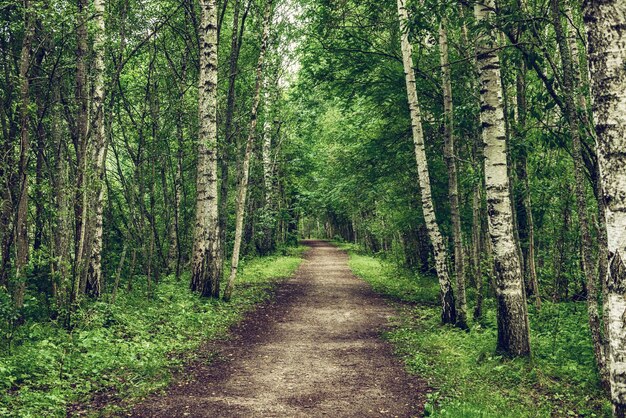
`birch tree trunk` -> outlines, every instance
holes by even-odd
[[[260,254],[265,255],[271,253],[275,248],[275,227],[276,223],[273,196],[274,173],[271,155],[274,141],[272,137],[272,106],[273,94],[271,94],[269,76],[264,77],[264,99],[265,103],[264,110],[263,139],[261,154],[262,154],[263,176],[264,191],[263,220],[262,237],[259,246]],[[275,84],[271,87],[274,89],[278,88],[276,79]]]
[[[411,116],[412,130],[421,195],[423,212],[430,240],[433,246],[437,273],[440,286],[440,292],[442,308],[442,323],[447,324],[456,324],[457,316],[452,286],[449,275],[447,253],[436,218],[431,192],[430,179],[427,163],[421,118],[421,112],[418,101],[413,64],[413,50],[409,40],[407,28],[408,20],[408,14],[405,4],[405,0],[397,0],[401,40],[401,44],[408,102]]]
[[[93,71],[94,78],[93,85],[93,108],[94,112],[92,121],[91,132],[93,138],[94,154],[94,162],[92,182],[89,186],[92,203],[92,214],[93,219],[89,222],[91,230],[89,234],[91,241],[89,264],[87,271],[87,292],[90,296],[97,297],[102,293],[102,271],[101,260],[102,256],[103,218],[105,161],[107,148],[106,139],[104,115],[105,85],[104,87],[105,57],[105,0],[94,0],[94,17],[95,29],[93,47],[94,58]]]
[[[521,62],[518,71],[516,83],[517,103],[518,115],[516,127],[517,137],[521,144],[518,158],[516,162],[516,172],[518,180],[521,185],[521,202],[517,202],[524,209],[518,213],[518,221],[524,266],[523,270],[529,287],[529,294],[534,297],[537,309],[541,308],[541,301],[535,263],[534,222],[532,211],[532,205],[528,175],[527,151],[526,146],[526,121],[527,113],[526,90],[526,77],[527,71],[525,63]]]
[[[574,22],[574,17],[571,5],[564,4],[566,20],[565,27],[567,41],[570,49],[573,72],[574,85],[577,95],[578,114],[585,130],[591,137],[592,142],[596,142],[596,137],[590,119],[589,109],[585,86],[589,83],[589,75],[581,65],[581,54],[578,43],[578,30]],[[607,343],[608,327],[608,320],[605,302],[601,308],[603,317],[601,330],[598,311],[596,283],[594,281],[592,289],[596,296],[592,297],[588,292],[589,311],[595,312],[589,318],[594,341],[594,347],[602,384],[605,388],[609,388],[609,373],[607,365],[608,349]],[[599,168],[596,163],[592,173],[592,183],[598,206],[598,224],[596,228],[598,236],[598,275],[600,279],[603,301],[607,300],[605,277],[608,267],[608,254],[605,219],[605,205],[600,178]]]
[[[198,292],[203,296],[218,297],[220,280],[218,262],[218,237],[217,164],[217,22],[216,0],[201,0],[201,18],[199,26],[200,40],[199,103],[199,128],[198,151],[196,218],[194,232],[194,242],[192,256],[192,272],[190,286],[191,290]]]
[[[15,187],[16,180],[13,147],[11,141],[2,141],[0,144],[0,179],[1,183],[4,187],[0,190],[0,286],[8,290],[10,257],[14,237],[13,228],[13,222]],[[14,118],[10,116],[8,105],[4,101],[0,101],[0,115],[2,122],[2,133],[5,138],[14,138],[17,134],[17,124],[13,122]],[[6,71],[3,81],[5,90],[13,90],[13,85],[10,78]]]
[[[609,0],[603,2],[585,1],[584,20],[587,28],[589,61],[592,83],[593,105],[598,146],[598,160],[604,194],[609,255],[609,266],[606,280],[607,288],[609,378],[615,417],[626,417],[626,267],[624,263],[626,259],[626,62],[626,3],[621,0]]]
[[[481,244],[482,242],[482,231],[481,213],[482,199],[480,186],[475,186],[472,192],[472,251],[471,253],[473,261],[474,276],[476,289],[476,302],[473,314],[474,319],[478,319],[482,318],[483,312],[483,282],[482,257],[483,249]],[[475,163],[478,159],[474,159]]]
[[[482,133],[484,145],[484,164],[489,221],[489,229],[494,255],[496,278],[496,294],[498,310],[498,350],[508,354],[522,356],[530,354],[530,342],[528,318],[520,260],[514,233],[514,222],[511,204],[508,172],[506,135],[503,108],[499,58],[494,49],[494,32],[488,32],[481,35],[477,44],[477,59],[480,73],[481,113]],[[487,0],[474,5],[475,19],[480,23],[492,18],[495,9],[493,0]]]
[[[235,110],[237,67],[247,12],[246,10],[243,17],[241,25],[241,31],[239,31],[239,17],[242,0],[235,0],[234,4],[232,30],[231,37],[231,48],[229,60],[229,71],[228,90],[225,121],[224,137],[221,148],[221,162],[220,160],[221,181],[219,195],[219,244],[218,253],[219,259],[218,264],[219,272],[219,276],[223,277],[223,268],[226,255],[226,240],[228,221],[229,166],[231,159],[232,151],[231,149],[235,143],[234,136],[233,122]]]
[[[31,48],[35,29],[31,6],[29,0],[24,0],[24,22],[25,32],[21,51],[19,69],[20,101],[20,154],[18,174],[18,201],[16,221],[16,237],[15,282],[13,288],[13,302],[18,309],[23,308],[26,276],[25,271],[28,265],[29,255],[28,230],[28,167],[30,147],[29,134],[29,108],[30,102],[29,98],[30,88],[29,70],[31,58]]]
[[[601,332],[595,270],[593,259],[593,246],[587,210],[586,190],[585,186],[586,182],[584,171],[584,163],[582,157],[582,150],[577,111],[575,101],[575,66],[573,62],[571,52],[561,20],[561,12],[558,0],[551,0],[551,8],[554,27],[563,66],[563,91],[566,117],[572,141],[572,155],[574,163],[574,182],[580,231],[582,259],[582,268],[587,289],[587,297],[588,319],[593,342],[596,361],[602,379],[606,381],[604,346]]]
[[[264,65],[265,55],[267,50],[272,14],[272,0],[266,0],[263,22],[263,28],[261,46],[256,71],[256,78],[248,137],[247,140],[240,181],[238,188],[237,199],[235,234],[231,264],[231,269],[227,286],[224,293],[224,299],[229,300],[232,294],[237,273],[239,262],[246,202],[249,177],[249,167],[256,134],[257,120],[261,89],[262,74]]]
[[[588,82],[588,74],[583,71],[583,67],[581,65],[581,54],[578,42],[578,30],[574,22],[574,16],[572,10],[571,5],[565,3],[564,7],[564,11],[566,18],[564,29],[570,51],[571,59],[573,70],[574,82],[577,94],[578,105],[582,121],[586,125],[591,125],[589,120],[588,105],[584,87]]]
[[[69,287],[67,281],[69,277],[69,247],[71,240],[70,221],[71,211],[69,195],[69,169],[67,161],[65,141],[60,130],[60,114],[59,105],[53,105],[52,112],[52,138],[56,151],[55,174],[53,182],[56,213],[54,225],[55,229],[53,244],[54,269],[59,279],[53,279],[54,293],[58,307],[67,302],[66,298]],[[55,102],[60,101],[60,82],[56,79],[55,94]]]
[[[263,177],[265,197],[265,203],[268,208],[271,205],[272,181],[271,156],[272,138],[272,133],[270,103],[271,97],[270,99],[269,81],[267,76],[264,80],[265,117],[263,127],[263,140],[262,151],[263,173]]]
[[[444,16],[440,24],[439,33],[440,59],[442,71],[442,84],[444,108],[444,138],[445,142],[444,149],[445,158],[448,170],[448,192],[452,224],[452,230],[454,245],[454,259],[456,283],[456,296],[457,326],[463,329],[467,329],[467,306],[465,286],[465,275],[463,253],[463,245],[461,223],[459,208],[458,183],[458,178],[455,149],[454,120],[451,79],[449,62],[448,49],[447,22]]]
[[[180,267],[182,255],[181,240],[182,208],[184,169],[183,171],[185,138],[183,126],[182,114],[176,121],[177,154],[176,157],[176,168],[173,185],[174,191],[174,199],[173,218],[174,224],[170,230],[170,244],[168,256],[168,271],[174,271],[177,281],[180,276]],[[180,81],[178,85],[179,97],[179,105],[182,110],[184,108],[187,76],[188,51],[183,57],[182,68],[180,72]]]
[[[86,0],[78,0],[78,25],[76,29],[77,46],[76,51],[76,73],[75,98],[78,105],[76,120],[77,139],[74,145],[77,169],[74,207],[75,215],[75,237],[73,275],[72,284],[71,303],[75,303],[84,291],[86,284],[83,279],[86,267],[84,254],[85,250],[87,213],[87,186],[86,181],[88,158],[87,148],[88,144],[88,131],[89,115],[88,104],[87,67],[86,60],[88,52],[87,42],[88,38],[87,27],[87,7]]]

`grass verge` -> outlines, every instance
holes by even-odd
[[[470,333],[455,328],[441,325],[438,303],[438,285],[435,278],[417,275],[386,261],[358,253],[356,246],[342,245],[350,254],[350,266],[355,274],[370,283],[375,291],[398,301],[399,325],[385,335],[403,358],[409,371],[426,379],[433,389],[426,407],[426,415],[457,418],[472,417],[490,418],[513,417],[611,417],[610,403],[599,387],[586,316],[585,302],[544,303],[540,312],[530,307],[532,359],[508,359],[495,354],[496,334],[495,308],[492,300],[486,300],[484,320],[472,323]]]
[[[286,255],[252,259],[242,264],[233,298],[229,303],[203,299],[188,291],[188,276],[183,275],[179,282],[171,277],[163,279],[149,300],[139,288],[133,292],[120,294],[114,305],[106,302],[92,302],[78,313],[77,327],[69,332],[53,322],[32,322],[20,327],[14,346],[9,352],[6,347],[0,354],[0,416],[21,417],[63,417],[69,405],[89,401],[96,393],[105,393],[115,406],[115,400],[123,399],[127,403],[168,385],[173,373],[194,357],[194,350],[207,341],[227,338],[230,327],[242,319],[244,314],[269,297],[271,288],[282,278],[289,277],[300,264],[303,247],[288,250]],[[107,413],[115,414],[110,407]]]

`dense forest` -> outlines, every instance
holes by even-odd
[[[598,405],[610,398],[615,417],[626,417],[626,240],[626,4],[621,0],[492,0],[470,1],[399,0],[388,2],[369,0],[4,0],[0,7],[0,124],[0,414],[15,416],[61,415],[102,388],[133,386],[110,375],[121,366],[121,344],[128,344],[129,364],[148,358],[133,380],[156,376],[174,351],[180,364],[198,346],[180,340],[202,340],[226,331],[250,306],[266,297],[269,277],[289,276],[299,264],[301,238],[329,239],[392,264],[404,274],[417,274],[424,288],[435,284],[438,330],[473,336],[485,331],[500,361],[543,361],[543,335],[567,322],[574,330],[558,349],[574,355]],[[168,340],[141,341],[154,333],[167,335]],[[141,396],[157,388],[146,383]]]

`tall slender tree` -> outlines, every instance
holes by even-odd
[[[224,124],[224,135],[221,145],[221,151],[220,166],[221,180],[219,194],[219,231],[220,235],[219,254],[219,260],[220,278],[223,274],[223,267],[226,255],[226,242],[228,222],[228,204],[230,169],[229,164],[234,153],[233,148],[236,142],[234,124],[236,97],[236,84],[238,72],[238,64],[245,26],[247,16],[252,2],[248,1],[247,5],[240,22],[240,12],[242,0],[235,0],[233,8],[233,14],[231,38],[228,79],[228,88],[225,121]]]
[[[219,229],[218,224],[217,153],[217,12],[216,0],[201,0],[201,16],[199,25],[200,47],[199,95],[198,115],[199,121],[198,146],[196,216],[192,257],[192,271],[190,288],[204,296],[219,297],[220,269],[217,263],[219,259],[218,250]]]
[[[238,187],[237,193],[235,229],[235,234],[231,264],[231,269],[227,286],[224,293],[224,299],[229,300],[232,294],[239,264],[242,237],[249,178],[250,161],[256,136],[258,110],[259,108],[265,56],[267,50],[272,16],[273,5],[271,0],[266,0],[263,19],[263,26],[260,51],[256,69],[256,78],[251,112],[249,129],[244,156],[241,168],[240,181]]]
[[[536,307],[540,310],[541,304],[536,265],[535,230],[535,224],[533,214],[528,167],[529,141],[527,137],[528,130],[527,123],[528,118],[527,99],[527,85],[528,69],[525,61],[521,58],[516,72],[516,120],[514,131],[517,142],[517,157],[514,162],[515,170],[520,191],[517,196],[517,222],[522,253],[523,273],[526,280],[528,294],[534,298]],[[520,43],[526,31],[526,25],[524,19],[520,19],[515,36]],[[522,16],[527,10],[526,0],[517,0],[517,10]]]
[[[489,230],[493,247],[496,277],[496,292],[498,312],[498,349],[506,354],[523,356],[530,354],[530,341],[528,317],[520,258],[514,234],[514,222],[510,194],[504,112],[503,107],[499,57],[495,47],[495,31],[487,27],[477,40],[477,58],[480,74],[481,112],[482,134],[484,145],[484,164],[487,200],[489,217]],[[475,19],[480,23],[486,23],[494,17],[495,4],[493,0],[485,0],[474,5]]]
[[[465,272],[461,221],[459,205],[458,177],[454,127],[454,115],[452,93],[451,75],[449,62],[448,49],[447,19],[444,14],[441,20],[439,31],[440,60],[442,72],[442,84],[444,111],[444,151],[448,172],[448,192],[452,225],[452,231],[454,246],[454,260],[456,283],[456,295],[457,325],[461,328],[467,328],[467,304],[465,286]]]
[[[23,305],[26,280],[26,269],[28,265],[29,255],[28,226],[28,185],[29,181],[28,170],[30,151],[29,125],[30,113],[30,83],[29,72],[31,60],[31,50],[35,29],[33,10],[30,0],[24,0],[23,4],[24,22],[24,34],[19,63],[20,109],[20,155],[18,171],[19,180],[18,201],[16,217],[16,243],[15,282],[13,288],[13,301],[16,307],[20,309]]]
[[[404,0],[398,0],[397,4],[401,38],[401,45],[408,103],[410,111],[413,138],[422,203],[422,207],[429,237],[434,250],[437,275],[439,280],[442,311],[442,322],[453,324],[457,322],[457,313],[455,305],[453,290],[449,276],[447,251],[443,241],[435,213],[431,189],[430,180],[424,143],[424,137],[422,125],[421,114],[416,87],[413,60],[413,49],[409,39],[407,24],[409,20],[408,13]]]
[[[71,297],[73,305],[84,292],[86,287],[86,261],[85,253],[88,247],[86,242],[87,236],[88,194],[87,190],[88,164],[90,160],[88,156],[88,134],[89,112],[87,65],[88,49],[88,32],[87,28],[88,22],[87,0],[78,0],[78,19],[76,31],[76,64],[75,87],[75,98],[77,105],[75,120],[74,148],[76,159],[76,184],[74,200],[75,236],[73,273]]]
[[[486,209],[483,203],[484,189],[484,176],[480,168],[483,164],[481,132],[477,122],[471,129],[471,156],[473,165],[478,168],[478,175],[474,179],[472,194],[472,256],[473,272],[476,289],[476,301],[473,315],[476,320],[482,317],[484,296],[483,283],[483,260],[492,258],[483,254],[492,248],[485,244],[486,240],[484,229],[484,221],[487,217]],[[477,78],[478,70],[474,47],[469,39],[469,33],[465,16],[465,5],[459,4],[458,8],[461,21],[461,47],[464,59],[470,62],[473,73],[467,84],[467,88],[471,91],[478,91],[478,82]],[[475,107],[479,108],[479,99],[474,95],[472,99]]]
[[[626,307],[626,112],[626,3],[620,0],[596,1],[586,0],[584,4],[584,19],[587,31],[588,59],[592,82],[593,106],[597,139],[598,158],[606,208],[606,226],[608,239],[609,265],[606,280],[607,292],[608,332],[608,352],[609,378],[614,415],[619,418],[626,417],[626,323],[624,316]]]
[[[105,95],[105,84],[104,80],[105,68],[105,0],[94,0],[94,34],[93,51],[94,55],[93,76],[93,113],[91,131],[93,138],[93,182],[90,186],[91,206],[90,232],[91,242],[89,265],[87,271],[87,291],[90,295],[95,297],[99,296],[102,290],[102,269],[103,221],[105,160],[107,148],[105,128],[105,113],[104,109]]]
[[[596,361],[601,377],[606,380],[606,374],[604,346],[600,323],[595,266],[593,260],[593,245],[587,210],[586,183],[579,125],[575,100],[575,69],[572,59],[572,52],[566,38],[566,32],[562,24],[560,4],[558,0],[551,0],[551,9],[554,27],[563,67],[563,91],[566,118],[572,140],[572,155],[574,163],[574,183],[580,232],[582,260],[582,268],[585,279],[587,295],[588,318],[593,342]]]

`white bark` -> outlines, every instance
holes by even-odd
[[[268,77],[265,77],[264,82],[265,117],[263,127],[263,139],[262,154],[263,170],[266,208],[267,206],[268,210],[271,204],[272,184],[272,171],[271,158],[272,136],[271,112],[270,110],[271,102]]]
[[[62,134],[60,124],[61,115],[60,104],[51,107],[51,137],[57,151],[53,181],[56,215],[55,213],[54,236],[52,254],[55,261],[52,268],[58,278],[53,280],[53,295],[56,300],[57,306],[61,306],[67,299],[69,272],[69,246],[71,242],[71,214],[69,196],[71,189],[69,185],[69,166],[66,158],[65,139]],[[56,103],[60,103],[60,88],[57,83],[54,92],[54,99]]]
[[[482,134],[484,145],[484,164],[487,200],[489,218],[488,223],[493,250],[496,274],[496,292],[498,308],[498,349],[511,355],[530,355],[529,329],[523,279],[519,254],[514,235],[514,222],[510,196],[507,156],[507,147],[503,107],[499,57],[494,50],[494,41],[495,33],[485,33],[478,39],[477,50],[477,58],[480,75],[481,113]],[[486,0],[476,4],[474,9],[476,20],[480,22],[490,19],[494,13],[494,0]]]
[[[233,290],[238,268],[243,229],[243,222],[245,214],[245,208],[249,178],[249,173],[250,161],[256,135],[257,118],[261,89],[261,80],[268,43],[272,12],[272,0],[267,0],[265,7],[260,54],[257,62],[255,91],[252,105],[250,125],[242,169],[240,183],[238,189],[236,215],[235,236],[231,264],[231,270],[224,296],[224,300],[229,300]]]
[[[25,0],[23,4],[24,8],[24,28],[25,32],[22,44],[19,66],[20,104],[19,108],[20,130],[20,145],[19,178],[18,182],[19,188],[15,233],[16,248],[15,267],[15,282],[13,286],[13,301],[16,308],[21,309],[24,303],[26,273],[29,257],[28,228],[28,166],[30,145],[29,130],[29,98],[30,84],[29,71],[31,56],[31,47],[35,32],[33,10],[29,0]]]
[[[581,243],[581,262],[587,288],[587,296],[588,316],[596,360],[602,379],[606,382],[604,346],[602,339],[599,314],[598,309],[596,283],[597,278],[592,257],[593,245],[587,211],[587,203],[581,140],[578,119],[575,102],[575,89],[580,85],[580,77],[576,75],[578,66],[573,62],[572,53],[572,46],[566,37],[567,33],[561,20],[561,12],[558,0],[551,0],[551,6],[555,31],[563,66],[563,81],[565,114],[572,140],[572,155],[574,163],[574,177],[575,183],[574,187],[577,205]]]
[[[106,139],[104,117],[104,109],[105,91],[104,87],[105,57],[105,0],[94,0],[94,18],[95,27],[93,49],[94,53],[93,110],[92,129],[94,152],[94,172],[93,183],[90,187],[93,191],[93,212],[89,215],[95,217],[91,223],[93,229],[89,265],[87,273],[87,286],[91,295],[99,296],[101,292],[102,280],[102,269],[101,262],[103,231],[103,208],[105,187],[104,181],[106,150]]]
[[[427,163],[420,109],[417,94],[413,62],[413,49],[408,37],[406,26],[408,22],[408,14],[405,4],[405,0],[397,0],[401,38],[401,44],[408,102],[411,116],[412,130],[422,203],[423,212],[430,240],[433,246],[437,273],[439,281],[442,307],[442,322],[447,323],[456,323],[456,311],[451,283],[448,268],[448,255],[440,231],[435,214],[431,191],[430,180]]]
[[[88,145],[89,106],[88,97],[87,62],[88,49],[87,12],[87,0],[78,0],[78,24],[76,30],[76,74],[75,99],[77,104],[76,127],[78,139],[75,149],[77,170],[76,176],[75,213],[76,220],[75,243],[75,265],[73,281],[72,303],[76,302],[84,293],[86,286],[86,270],[88,261],[85,254],[88,247],[86,243],[87,236],[88,194],[87,164],[89,160],[87,151]]]
[[[444,134],[445,138],[444,153],[448,170],[448,192],[453,231],[455,276],[456,280],[456,295],[457,325],[461,328],[467,328],[467,306],[465,284],[465,273],[463,255],[463,243],[460,214],[459,210],[458,177],[455,152],[454,117],[451,78],[448,51],[447,18],[443,17],[440,24],[439,34],[440,56],[442,75],[442,84],[444,108]]]
[[[607,283],[608,298],[607,302],[608,318],[609,365],[611,394],[615,416],[620,417],[626,416],[626,267],[624,263],[626,259],[626,3],[622,0],[610,0],[602,2],[585,1],[585,14],[584,19],[587,27],[589,62],[592,83],[593,105],[598,146],[598,158],[606,208],[606,225],[608,238],[609,264]]]
[[[217,178],[217,21],[216,0],[200,0],[201,20],[199,27],[200,41],[199,108],[199,122],[197,186],[196,215],[192,261],[191,289],[199,292],[204,296],[219,297],[219,282],[217,260],[218,227]]]
[[[264,78],[263,86],[265,103],[264,110],[263,138],[262,147],[262,159],[264,191],[264,205],[261,217],[262,223],[262,227],[259,234],[260,238],[257,247],[262,255],[270,254],[275,247],[276,212],[274,205],[274,165],[272,159],[272,149],[278,147],[277,139],[273,138],[272,109],[274,105],[273,101],[278,94],[278,79],[274,78],[271,84],[269,73]]]

